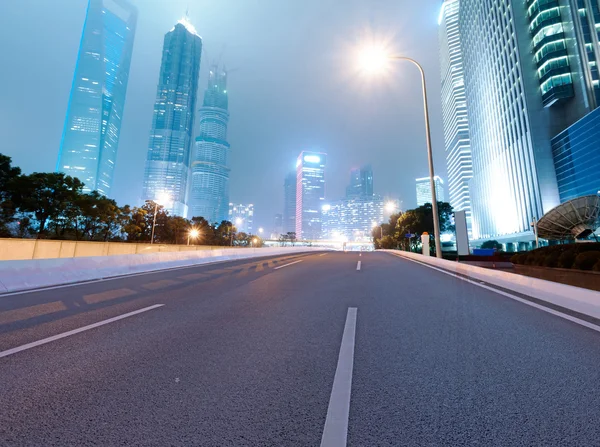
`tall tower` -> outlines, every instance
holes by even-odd
[[[326,159],[327,155],[323,153],[303,151],[299,156],[297,160],[296,209],[296,235],[298,239],[307,240],[315,240],[322,238],[322,208],[325,198],[325,173]]]
[[[187,188],[190,154],[194,124],[202,46],[202,40],[186,17],[177,23],[164,37],[163,53],[145,169],[143,196],[143,200],[156,200],[165,195],[170,198],[165,202],[167,210],[172,214],[186,217],[188,209],[187,200]]]
[[[432,203],[432,197],[431,188],[430,177],[425,177],[416,179],[416,184],[417,206],[422,206],[428,203]],[[439,176],[435,176],[434,180],[437,202],[445,202],[444,186],[444,182]]]
[[[64,127],[56,170],[78,178],[85,183],[84,192],[96,190],[105,196],[110,196],[112,186],[128,80],[137,19],[137,9],[125,0],[89,0],[85,22]]]
[[[286,176],[284,183],[284,199],[283,222],[283,233],[296,232],[296,196],[297,174],[296,172],[292,172]]]
[[[449,201],[455,211],[465,211],[467,219],[467,224],[470,230],[472,220],[469,187],[469,182],[473,176],[473,171],[464,77],[463,61],[460,43],[459,20],[459,12],[462,0],[444,0],[439,20],[439,33],[442,91],[442,108],[448,180]]]
[[[346,198],[357,197],[373,197],[373,172],[371,166],[368,165],[361,168],[352,169],[350,175],[350,184],[346,189]]]
[[[192,160],[191,205],[191,213],[193,217],[203,217],[210,222],[220,222],[228,219],[229,207],[229,158],[230,146],[227,140],[227,127],[229,119],[227,85],[227,74],[225,70],[219,71],[217,66],[213,66],[209,74],[208,86],[205,92],[203,105],[200,111],[200,118],[199,134],[196,139]]]

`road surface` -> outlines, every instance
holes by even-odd
[[[194,267],[9,296],[0,297],[0,445],[5,446],[439,446],[600,446],[600,333],[444,273],[386,253],[330,252],[249,260]]]

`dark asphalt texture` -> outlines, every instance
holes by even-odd
[[[348,440],[349,446],[600,446],[600,333],[424,266],[384,253],[332,253],[238,261],[169,271],[0,298],[0,352],[158,303],[165,306],[0,359],[0,446],[320,446],[348,307],[358,308]],[[274,268],[298,260],[303,261],[280,270]]]

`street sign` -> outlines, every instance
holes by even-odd
[[[406,238],[413,238],[417,236],[414,234],[409,234],[411,233],[405,235]]]

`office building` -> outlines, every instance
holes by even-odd
[[[253,234],[254,208],[254,204],[244,205],[246,204],[229,203],[228,219],[235,227],[238,232],[243,232],[249,234]]]
[[[297,160],[296,211],[296,235],[298,239],[307,240],[315,240],[322,238],[322,208],[325,198],[325,169],[327,156],[325,153],[305,151],[299,155]]]
[[[284,198],[283,221],[283,233],[296,232],[296,197],[297,175],[294,171],[286,176],[284,183]]]
[[[350,197],[324,205],[322,209],[323,215],[323,239],[332,240],[357,241],[367,241],[371,240],[371,235],[374,225],[380,225],[384,219],[384,201],[379,195],[372,195],[369,197]]]
[[[227,84],[227,72],[214,65],[210,70],[208,83],[199,117],[199,134],[196,138],[192,160],[191,203],[191,214],[204,217],[210,222],[220,222],[227,218],[229,199],[229,160],[230,146],[227,140],[227,129],[229,118]]]
[[[563,202],[586,195],[600,194],[600,108],[598,108],[552,139],[552,148],[557,177],[560,199]]]
[[[432,203],[432,197],[431,190],[430,177],[425,177],[416,179],[416,186],[417,206],[421,206],[427,203]],[[444,186],[444,182],[439,176],[435,176],[434,180],[437,202],[445,202]]]
[[[181,20],[165,35],[160,72],[144,175],[143,200],[156,200],[162,198],[168,211],[172,214],[187,217],[188,211],[187,195],[190,154],[194,125],[202,45],[202,40],[187,18]]]
[[[530,226],[533,219],[540,217],[560,203],[555,165],[562,162],[552,158],[557,136],[597,107],[599,94],[598,61],[598,37],[595,31],[600,24],[597,3],[584,0],[559,0],[545,1],[497,0],[484,4],[478,0],[460,0],[459,27],[462,50],[473,163],[473,178],[470,183],[473,218],[473,238],[481,240],[494,238],[504,242],[526,242],[534,239]]]
[[[350,183],[346,190],[346,198],[357,197],[373,197],[373,172],[371,166],[365,166],[357,169],[352,169],[350,175]]]
[[[464,79],[463,61],[460,45],[459,22],[459,13],[461,0],[444,0],[439,20],[439,33],[442,92],[442,110],[448,180],[447,185],[449,202],[455,211],[465,210],[468,228],[471,226],[471,207],[469,189],[469,182],[473,175],[468,118]]]
[[[89,0],[66,116],[57,165],[57,171],[79,178],[85,185],[84,192],[96,191],[110,197],[113,180],[127,88],[137,19],[137,9],[125,0]]]
[[[283,214],[279,213],[275,215],[273,221],[273,227],[271,233],[271,238],[277,240],[280,236],[280,235],[284,233],[283,222]]]

